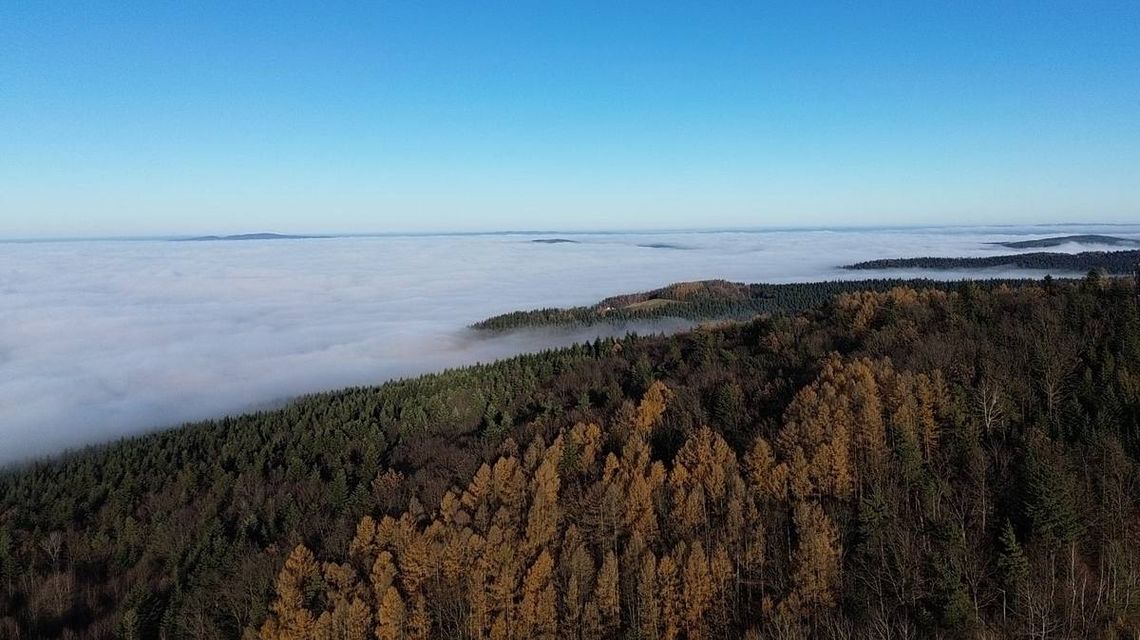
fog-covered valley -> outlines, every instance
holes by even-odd
[[[838,268],[860,260],[906,256],[983,256],[1017,252],[991,243],[1082,233],[1140,237],[1138,226],[1037,226],[733,232],[567,234],[563,233],[313,238],[232,242],[109,241],[9,242],[0,247],[0,464],[192,420],[270,406],[299,394],[352,385],[365,385],[592,338],[599,330],[551,334],[529,332],[490,338],[474,336],[464,327],[484,317],[517,309],[590,304],[611,295],[649,289],[678,281],[715,278],[771,283],[869,277]],[[920,276],[938,278],[1040,276],[1042,272],[1000,270],[977,272],[877,272],[873,277]],[[1068,243],[1048,250],[1073,252],[1101,248]],[[674,330],[686,326],[679,322],[639,330]]]

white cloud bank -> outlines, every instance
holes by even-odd
[[[108,241],[0,244],[0,463],[188,421],[261,407],[300,394],[351,385],[369,384],[553,345],[530,336],[474,340],[462,328],[487,316],[517,309],[592,303],[605,296],[654,288],[674,281],[717,278],[754,282],[782,282],[899,274],[840,271],[836,266],[869,258],[932,255],[990,255],[1011,251],[985,242],[1090,232],[1138,237],[1139,227],[1037,227],[734,233],[434,236],[219,242]],[[578,243],[540,244],[531,239],[568,236]],[[589,337],[579,334],[548,339],[559,343]],[[685,249],[638,247],[671,244]],[[1089,249],[1073,245],[1055,250]]]

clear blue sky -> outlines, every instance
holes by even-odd
[[[1140,2],[753,3],[701,2],[364,2],[360,3],[56,2],[10,0],[0,3],[0,237],[263,231],[364,232],[430,230],[634,228],[983,222],[1140,221]]]

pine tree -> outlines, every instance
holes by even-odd
[[[1003,583],[1009,588],[1013,588],[1021,584],[1029,576],[1029,565],[1025,554],[1016,537],[1011,523],[1007,520],[1004,526],[999,540],[1001,547],[997,563],[999,574]]]
[[[999,540],[1000,548],[997,564],[998,574],[1002,586],[1003,604],[1003,618],[1010,594],[1017,595],[1028,578],[1030,570],[1028,560],[1022,547],[1016,537],[1011,523],[1007,520],[1004,526]]]
[[[712,406],[712,417],[726,432],[731,433],[737,430],[743,418],[745,408],[744,395],[740,385],[734,382],[720,385],[715,391]]]
[[[1026,513],[1032,525],[1033,533],[1046,543],[1051,545],[1070,544],[1084,529],[1072,490],[1072,483],[1064,461],[1052,449],[1051,445],[1042,438],[1031,445],[1027,461],[1027,490]]]

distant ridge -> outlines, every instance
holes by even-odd
[[[1085,234],[1053,237],[1031,240],[1008,242],[992,242],[987,244],[1012,248],[1043,248],[1054,247],[1066,244],[1099,245],[1114,246],[1127,246],[1136,247],[1140,246],[1140,240],[1131,239],[1105,235]]]
[[[562,238],[542,238],[540,239],[534,239],[529,242],[543,244],[578,244],[580,241]]]
[[[645,243],[643,244],[638,244],[637,247],[656,249],[687,250],[690,247],[667,243]]]
[[[250,233],[248,234],[241,234],[220,236],[214,235],[175,239],[175,241],[227,241],[250,240],[280,240],[307,239],[328,238],[333,236],[307,235],[293,235],[270,233]]]
[[[979,269],[1006,268],[1051,270],[1075,273],[1096,269],[1115,275],[1125,275],[1133,273],[1140,262],[1140,249],[1108,252],[1098,251],[1075,253],[1037,252],[1009,255],[978,257],[925,257],[870,260],[841,267],[850,270],[905,269]]]

